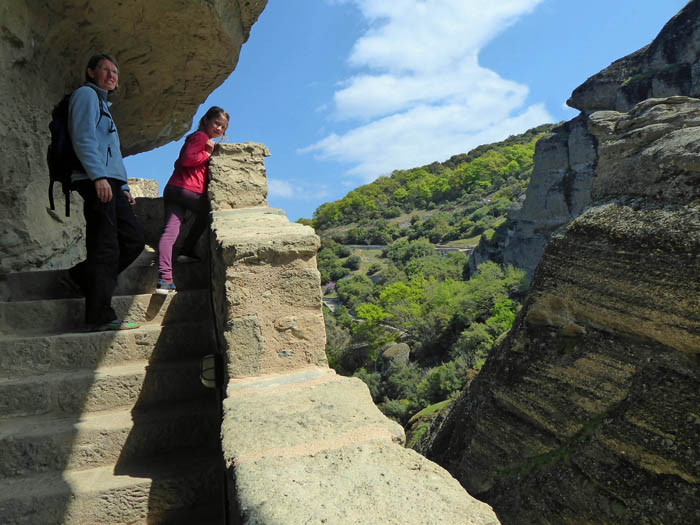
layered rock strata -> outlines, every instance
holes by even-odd
[[[71,218],[63,217],[61,190],[56,190],[59,210],[48,211],[48,173],[45,159],[51,109],[58,100],[83,82],[85,65],[92,54],[106,51],[116,56],[120,67],[120,88],[111,99],[124,155],[142,152],[179,138],[190,129],[195,111],[211,92],[227,78],[236,65],[241,47],[265,5],[266,0],[185,0],[176,3],[129,0],[98,5],[70,0],[8,0],[0,6],[0,89],[0,146],[2,154],[0,204],[0,250],[3,254],[0,271],[5,272],[41,268],[46,269],[67,267],[81,258],[83,222],[79,196],[74,196]]]
[[[700,100],[683,97],[647,100],[626,113],[607,111],[591,114],[588,127],[598,142],[599,159],[591,191],[594,204],[549,243],[534,278],[530,297],[509,335],[494,349],[482,371],[463,394],[435,437],[429,454],[456,475],[468,490],[493,505],[503,523],[697,523],[700,519],[700,449],[698,445],[700,393],[700,186]]]

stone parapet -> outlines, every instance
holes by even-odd
[[[212,204],[210,246],[212,300],[218,344],[225,366],[225,394],[221,435],[228,480],[229,523],[296,525],[300,523],[415,524],[436,523],[499,524],[490,506],[473,499],[447,471],[404,446],[405,436],[401,426],[385,417],[374,404],[366,385],[360,379],[339,377],[327,365],[320,276],[315,262],[320,240],[311,227],[289,222],[281,210],[267,208],[264,158],[268,153],[263,144],[219,144],[209,166],[212,176],[209,193]]]
[[[210,165],[210,179],[208,191],[213,210],[221,210],[258,207],[267,207],[267,186],[264,159],[271,154],[264,144],[250,142],[239,144],[218,143],[215,149]]]
[[[289,222],[279,210],[263,209],[246,209],[212,212],[212,291],[220,342],[223,346],[229,378],[251,376],[315,365],[326,366],[325,345],[325,331],[321,306],[320,274],[316,268],[315,254],[321,242],[310,227]]]
[[[229,379],[292,370],[312,365],[327,366],[320,280],[315,257],[321,242],[311,227],[288,222],[282,210],[268,208],[266,200],[267,187],[264,160],[270,153],[262,143],[218,144],[210,164],[209,195],[213,212],[210,238],[212,261],[212,294],[218,334]]]

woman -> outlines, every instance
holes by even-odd
[[[127,175],[122,158],[117,130],[109,110],[108,94],[117,89],[119,72],[116,60],[108,54],[99,54],[90,58],[85,73],[85,84],[73,92],[69,105],[69,130],[74,150],[84,170],[72,173],[72,183],[84,201],[84,213],[86,224],[86,243],[87,259],[69,270],[69,276],[85,295],[85,319],[90,329],[98,331],[134,329],[138,324],[118,319],[111,305],[118,274],[133,262],[143,249],[144,239],[142,230],[136,219],[132,207],[135,202],[129,191]]]

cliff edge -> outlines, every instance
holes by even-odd
[[[527,195],[577,187],[572,166],[584,167],[588,197],[577,215],[556,225],[571,210],[554,204],[575,203],[577,199],[551,198],[547,207],[560,217],[549,222],[550,241],[541,243],[544,252],[534,272],[530,295],[508,336],[493,349],[484,368],[458,400],[430,442],[427,456],[446,467],[473,494],[492,505],[502,523],[700,523],[700,447],[696,441],[700,431],[700,302],[700,99],[688,97],[684,86],[696,86],[700,60],[700,1],[693,0],[667,25],[654,43],[615,64],[574,91],[573,101],[585,113],[556,130],[538,145],[535,173],[545,174]],[[630,83],[647,79],[652,89],[637,100],[625,94]],[[684,71],[673,89],[656,78],[671,71]],[[610,74],[624,67],[628,69],[613,83]],[[626,75],[645,75],[625,83]],[[548,217],[543,214],[539,225],[547,227]],[[558,194],[576,196],[577,191],[562,191]]]

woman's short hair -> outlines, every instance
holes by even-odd
[[[103,60],[107,60],[113,63],[119,72],[119,67],[117,61],[112,55],[104,53],[94,55],[90,58],[86,67],[85,74],[85,82],[92,82],[95,80],[88,74],[88,69],[96,69],[99,63]],[[114,89],[118,89],[118,82]]]

